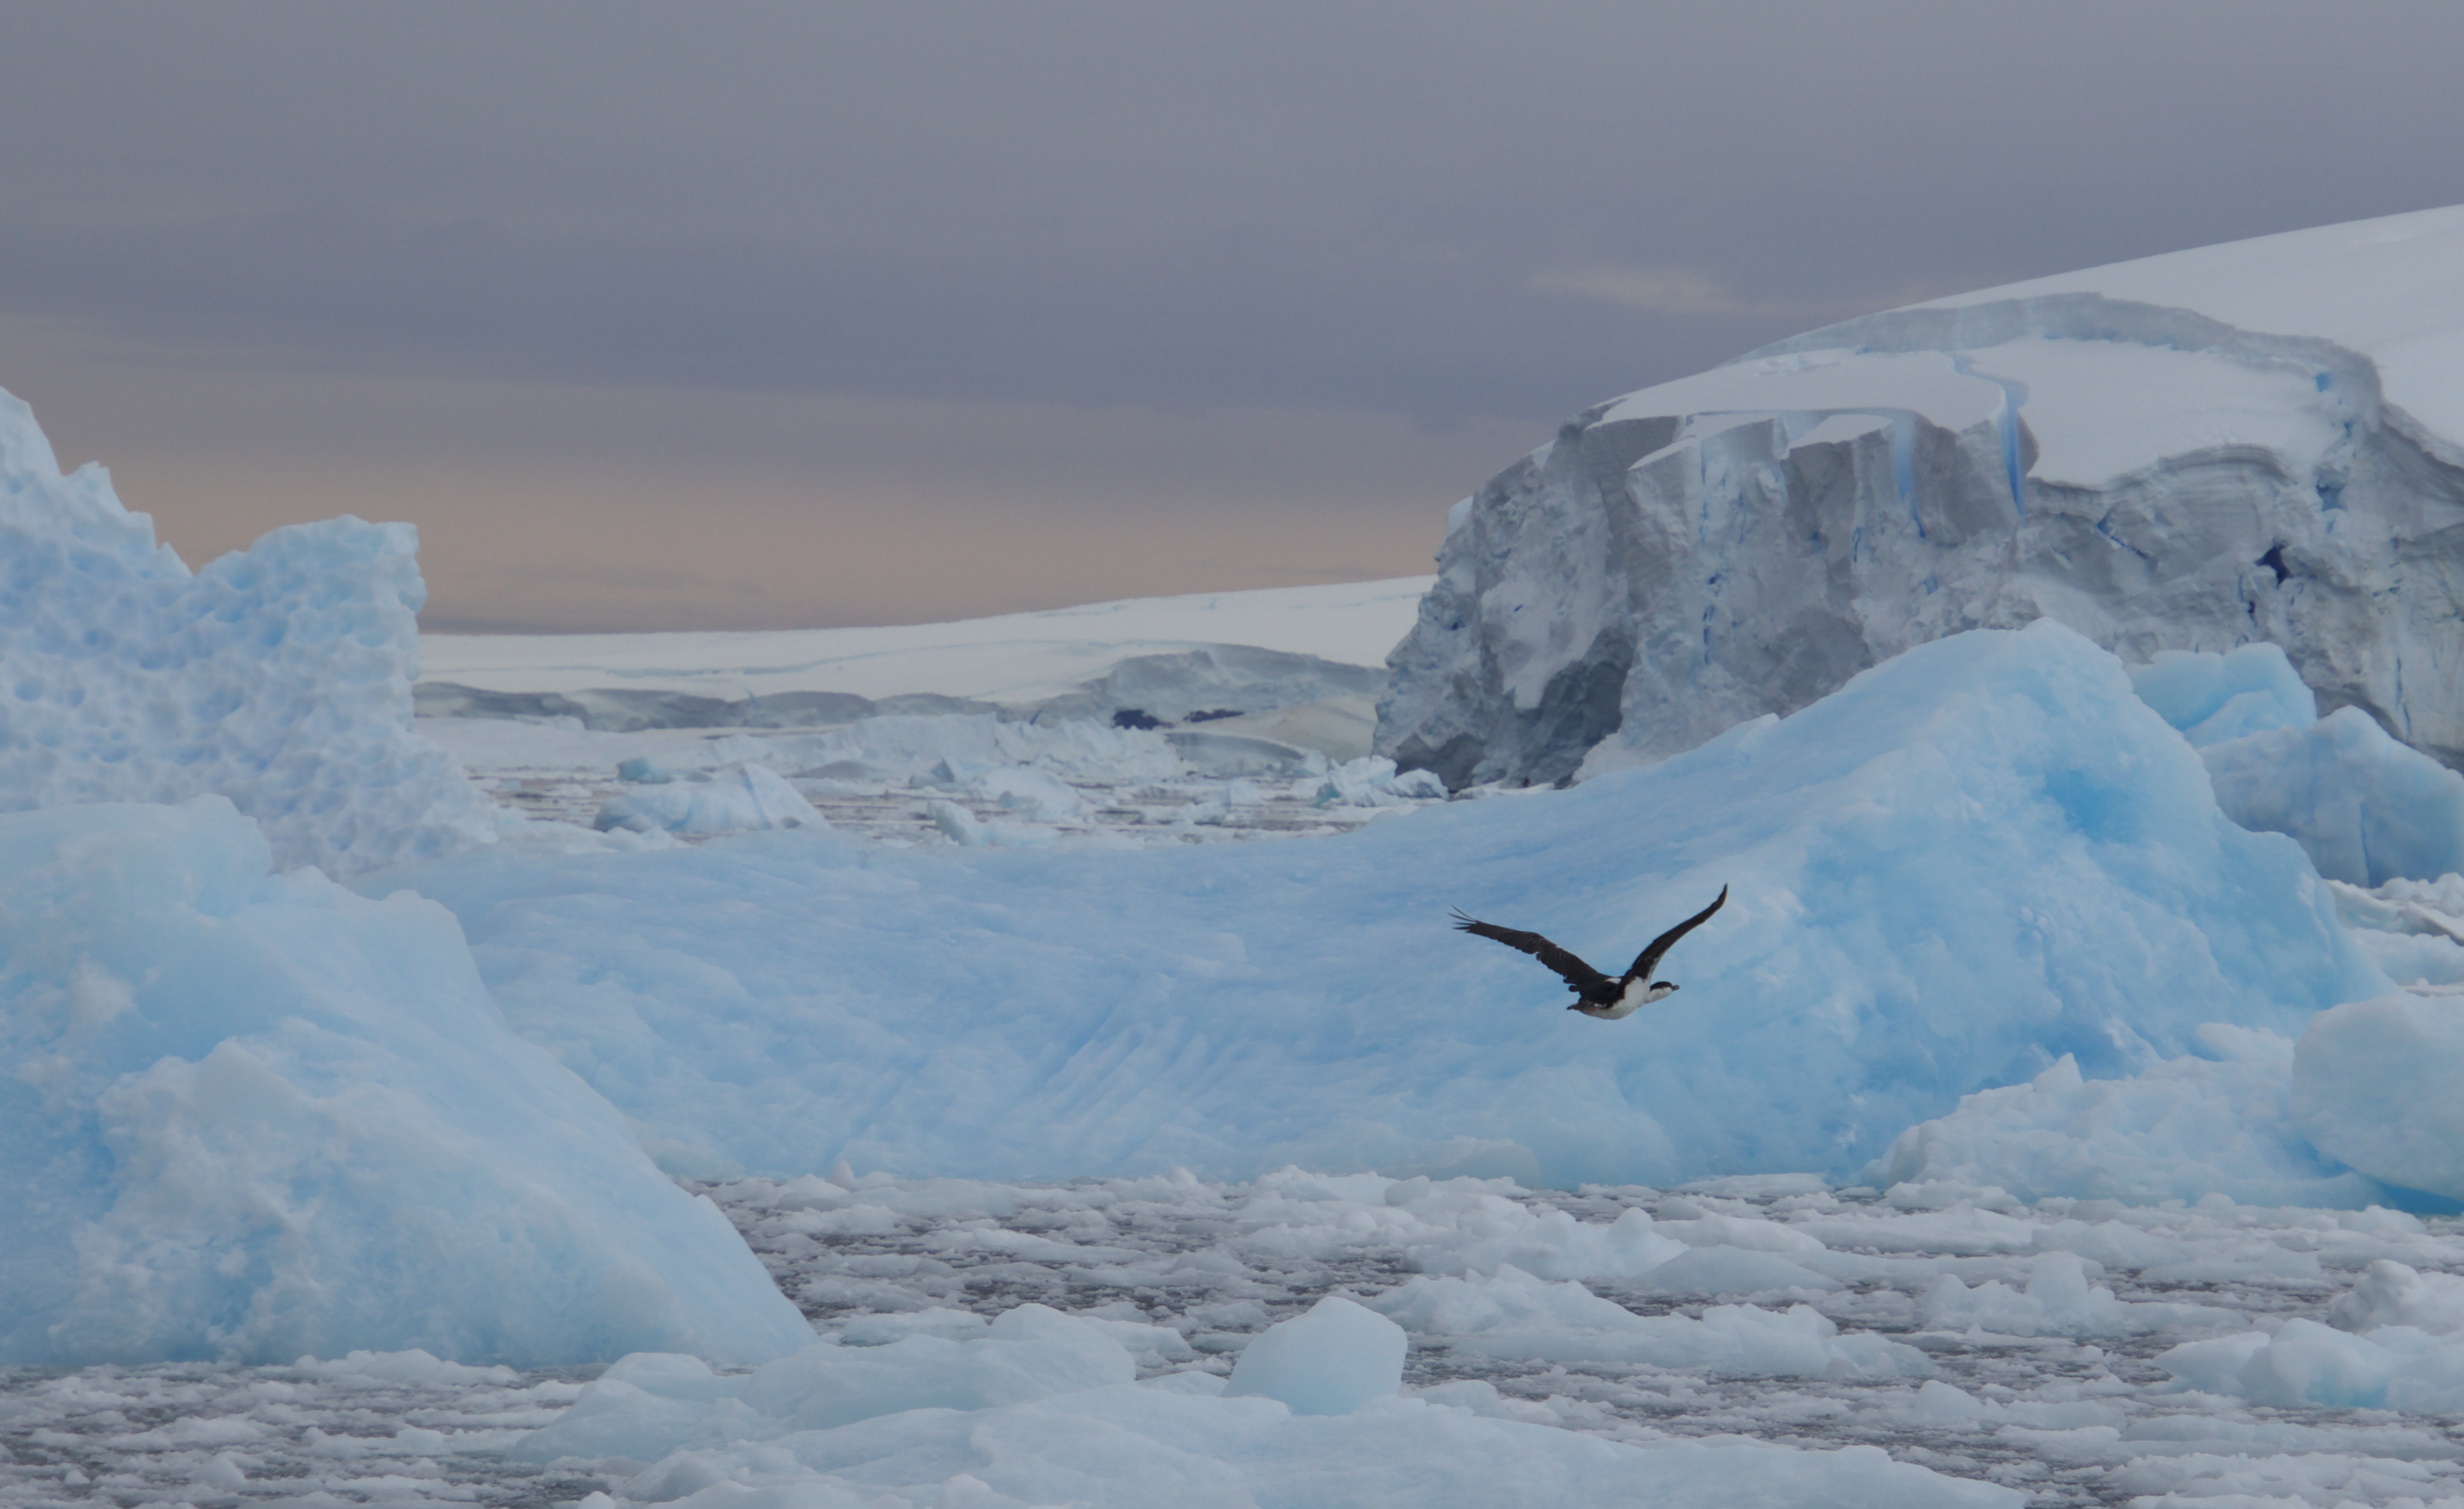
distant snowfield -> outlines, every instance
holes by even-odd
[[[791,631],[535,635],[422,635],[420,651],[422,678],[504,692],[568,693],[615,686],[731,698],[796,692],[840,692],[876,699],[927,694],[1001,703],[1031,702],[1066,693],[1133,656],[1224,645],[1249,646],[1363,666],[1379,666],[1409,629],[1433,577],[1136,599],[939,624]]]
[[[2464,277],[2457,277],[2458,255],[2464,254],[2464,207],[2451,207],[2203,247],[2021,282],[1911,306],[1917,309],[1961,309],[1981,304],[2082,293],[2161,306],[2187,306],[2243,329],[2319,339],[2365,356],[2374,364],[2385,400],[2433,444],[2443,437],[2452,459],[2464,433]]]
[[[629,760],[682,773],[749,761],[781,773],[837,828],[894,843],[1028,845],[1105,840],[1135,845],[1343,831],[1396,804],[1356,769],[1343,797],[1322,801],[1330,769],[1368,756],[1383,658],[1410,626],[1430,578],[1129,600],[945,624],[759,632],[422,637],[422,704],[495,716],[422,716],[420,730],[452,751],[503,806],[525,815],[590,825],[600,812],[643,799],[615,774]],[[993,769],[1026,765],[1074,792],[1020,813],[1021,792]],[[591,715],[592,726],[539,711],[553,706]],[[515,694],[491,707],[462,692]],[[712,701],[663,704],[661,693]]]

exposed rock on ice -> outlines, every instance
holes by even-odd
[[[92,804],[0,817],[0,1363],[71,1364],[196,1359],[265,1362],[414,1347],[462,1363],[576,1364],[652,1348],[756,1363],[805,1344],[811,1333],[713,1205],[683,1193],[642,1154],[622,1116],[542,1050],[513,1035],[484,989],[451,916],[407,893],[370,901],[313,874],[269,877],[264,838],[223,799],[207,796],[182,805]]]
[[[210,792],[226,797],[263,827],[280,868],[316,864],[336,877],[488,842],[497,832],[494,810],[447,752],[411,732],[410,690],[417,669],[416,610],[424,599],[412,527],[342,519],[278,529],[192,575],[169,548],[154,543],[150,520],[121,508],[99,466],[63,476],[26,405],[0,391],[0,810],[22,810],[88,802],[173,802]]]
[[[2264,237],[2021,284],[1855,320],[1587,411],[1450,515],[1438,581],[1395,655],[1375,748],[1460,786],[1504,780],[1541,782],[1673,754],[1751,717],[1806,706],[1867,665],[1957,631],[2056,618],[2133,660],[2168,649],[2227,650],[2256,639],[2278,643],[2325,708],[2358,707],[2418,750],[2464,763],[2464,616],[2457,612],[2464,471],[2464,208]]]

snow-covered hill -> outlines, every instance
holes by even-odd
[[[1438,581],[1396,655],[1375,747],[1449,782],[1542,781],[1677,753],[1749,717],[1799,708],[1904,648],[1963,630],[2057,618],[2131,660],[2167,649],[2227,650],[2256,639],[2280,644],[2326,711],[2356,705],[2417,749],[2464,762],[2464,219],[2459,207],[2255,239],[1997,288],[1838,324],[1587,411],[1451,514]]]

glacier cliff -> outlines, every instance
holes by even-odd
[[[2225,651],[2260,640],[2280,645],[2325,712],[2357,706],[2415,749],[2464,762],[2464,207],[2198,249],[1877,314],[1797,337],[1711,370],[1594,407],[1455,509],[1418,623],[1393,655],[1375,748],[1449,783],[1547,782],[1679,753],[1749,718],[1794,711],[1903,649],[1965,630],[2056,618],[2132,661],[2167,650]]]

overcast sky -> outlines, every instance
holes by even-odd
[[[0,385],[32,403],[66,464],[96,458],[193,565],[277,524],[349,512],[421,525],[433,630],[762,627],[930,620],[1111,597],[1412,574],[1426,569],[1448,506],[1582,407],[1814,325],[1914,299],[2220,240],[2464,201],[2464,5],[2429,3],[1510,4],[685,4],[117,5],[11,6],[0,127]]]

